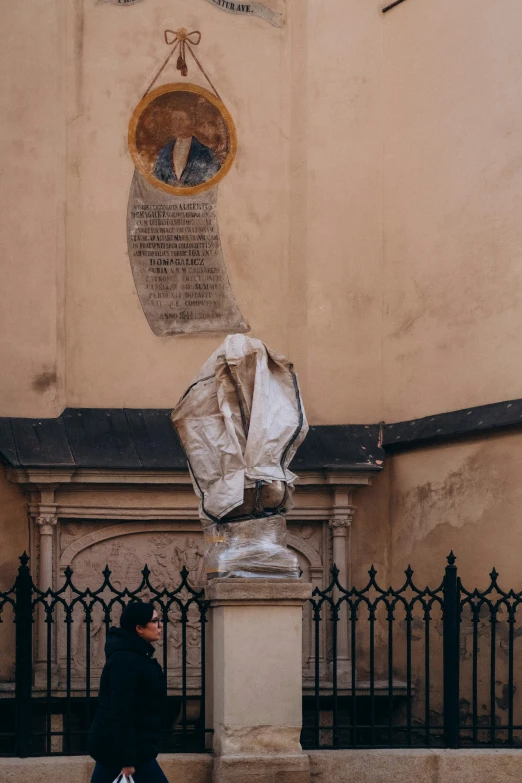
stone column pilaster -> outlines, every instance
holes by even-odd
[[[339,572],[338,577],[339,584],[349,590],[350,575],[348,566],[349,558],[349,539],[354,510],[354,506],[343,504],[342,509],[334,508],[335,515],[329,521],[332,538],[332,559]],[[337,678],[342,682],[348,678],[351,672],[351,666],[349,648],[349,616],[348,605],[344,601],[339,610],[339,618],[337,626]],[[342,595],[338,589],[334,587],[333,596],[336,602]]]
[[[53,557],[55,530],[57,523],[57,518],[55,514],[46,513],[36,516],[35,521],[39,536],[39,573],[38,586],[40,590],[44,592],[53,586]],[[47,625],[45,621],[45,611],[40,607],[38,611],[38,630],[37,661],[41,661],[46,660],[47,652]]]
[[[40,515],[35,518],[35,522],[39,533],[40,552],[39,571],[39,589],[44,591],[51,587],[53,582],[53,545],[55,530],[57,523],[56,515]]]
[[[308,756],[300,748],[300,735],[302,724],[302,611],[304,603],[311,595],[311,584],[288,580],[252,579],[215,579],[206,590],[211,603],[210,686],[212,690],[213,747],[216,757],[214,768],[214,783],[245,783],[249,780],[270,783],[289,781],[293,783],[309,783],[310,777]]]

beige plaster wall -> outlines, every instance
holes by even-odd
[[[25,551],[29,551],[29,530],[26,509],[26,500],[18,487],[14,486],[7,481],[4,468],[0,465],[0,529],[1,533],[0,560],[0,590],[4,591],[13,587],[16,579],[19,562],[18,558]],[[15,630],[13,622],[14,616],[8,604],[2,611],[2,623],[0,637],[0,680],[12,680],[15,661]]]
[[[382,100],[382,23],[375,3],[332,0],[326,4],[314,2],[288,4],[294,14],[301,5],[307,8],[306,27],[306,67],[295,73],[293,78],[294,104],[291,146],[294,155],[298,155],[304,166],[306,203],[291,181],[292,195],[290,214],[294,231],[291,235],[290,268],[295,279],[305,273],[306,329],[301,322],[290,328],[295,337],[289,346],[301,376],[306,367],[305,401],[310,419],[317,423],[378,421],[380,413],[381,338],[380,334],[381,312],[382,206],[381,202],[382,180],[381,104]]]
[[[233,289],[255,335],[295,358],[312,420],[341,421],[352,415],[366,420],[377,417],[379,361],[367,363],[368,355],[377,356],[381,339],[376,326],[380,304],[370,293],[379,286],[380,206],[374,195],[380,184],[380,142],[372,124],[380,96],[379,68],[381,55],[378,17],[373,9],[349,8],[340,0],[326,14],[314,4],[288,3],[286,28],[278,30],[257,19],[232,18],[202,2],[188,6],[181,0],[150,1],[129,9],[83,3],[81,103],[83,112],[77,123],[79,176],[76,235],[82,238],[69,256],[67,287],[68,405],[169,406],[176,400],[204,359],[219,343],[223,336],[158,338],[152,334],[141,312],[126,256],[125,211],[133,168],[125,143],[129,116],[164,54],[163,29],[181,24],[204,31],[198,52],[233,115],[238,128],[239,148],[236,164],[219,187],[219,219],[224,252]],[[191,67],[190,80],[205,86],[204,79]],[[346,342],[346,328],[355,338]],[[168,78],[178,79],[172,67]],[[328,39],[328,57],[322,50]],[[376,393],[368,395],[368,382]]]
[[[378,301],[369,306],[372,288],[379,285],[380,207],[374,196],[381,176],[377,127],[373,121],[380,94],[380,22],[374,8],[363,9],[336,0],[326,13],[314,5],[288,0],[285,27],[279,30],[258,19],[230,16],[202,2],[188,4],[182,0],[152,0],[126,8],[83,0],[48,3],[30,0],[21,11],[9,9],[13,46],[5,55],[8,80],[25,79],[24,63],[42,48],[43,67],[31,70],[32,92],[23,98],[14,88],[7,96],[14,113],[1,130],[7,141],[42,132],[41,111],[48,112],[50,127],[24,158],[47,173],[45,209],[25,206],[35,200],[18,189],[11,210],[26,217],[26,229],[39,240],[35,260],[19,269],[35,289],[32,302],[17,277],[5,295],[8,306],[0,358],[10,373],[0,405],[2,415],[57,415],[63,406],[168,406],[174,404],[193,374],[224,336],[156,338],[149,329],[138,302],[127,257],[125,215],[133,168],[126,144],[127,124],[136,104],[166,53],[162,30],[182,25],[204,32],[198,53],[236,121],[240,146],[234,167],[219,188],[219,219],[224,252],[233,289],[255,335],[296,360],[312,420],[339,422],[350,418],[375,419],[377,412],[379,362],[368,364],[373,394],[365,390],[366,356],[379,352]],[[36,358],[50,368],[44,382],[52,388],[55,373],[61,396],[30,389],[34,379],[24,367]],[[19,223],[6,225],[7,251],[3,263],[11,266],[20,250]],[[26,34],[29,21],[37,16],[49,29],[44,43]],[[195,67],[191,66],[189,81],[207,85]],[[173,66],[160,81],[178,80]],[[11,155],[14,179],[18,172],[17,155]],[[272,6],[285,12],[284,0],[273,0]],[[11,182],[7,183],[6,200],[12,199]],[[41,242],[42,231],[51,239]]]
[[[521,396],[517,336],[520,329],[520,203],[521,183],[518,85],[522,62],[518,38],[522,9],[517,0],[505,0],[501,14],[494,3],[414,0],[382,16],[379,2],[270,0],[273,7],[286,13],[286,25],[280,30],[259,19],[230,16],[201,0],[149,0],[126,7],[86,0],[29,0],[0,7],[5,38],[0,69],[5,110],[0,127],[2,169],[0,335],[1,415],[53,416],[67,406],[171,406],[222,336],[157,338],[150,331],[137,300],[126,251],[125,211],[133,168],[126,144],[127,122],[165,54],[162,30],[183,25],[204,32],[198,53],[235,119],[240,140],[237,161],[219,187],[219,224],[232,288],[254,334],[296,361],[310,418],[314,423],[390,421]],[[191,65],[189,81],[205,85],[202,75]],[[179,78],[172,65],[160,81]]]
[[[1,175],[0,190],[0,264],[2,284],[0,290],[0,415],[29,415],[56,416],[64,406],[64,323],[63,293],[64,283],[66,121],[63,70],[64,25],[63,4],[58,0],[30,0],[20,4],[2,2],[0,12],[3,41],[0,53],[0,91],[3,109],[0,124]]]
[[[5,468],[0,465],[0,529],[9,530],[9,535],[7,539],[2,538],[2,544],[0,550],[0,591],[12,587],[16,578],[19,564],[18,557],[25,551],[29,551],[29,524],[26,509],[27,497],[23,495],[22,490],[7,480]]]
[[[383,316],[383,418],[392,421],[520,397],[522,386],[520,354],[522,279],[520,210],[522,203],[522,126],[518,91],[522,62],[518,33],[522,20],[522,6],[515,0],[507,0],[500,6],[494,2],[414,0],[385,14],[383,89],[385,107],[383,127],[384,165],[384,234],[383,281],[387,293]]]
[[[166,28],[200,29],[204,35],[197,54],[233,115],[238,130],[239,148],[234,167],[219,186],[218,211],[223,248],[234,293],[255,334],[285,351],[285,239],[287,228],[286,155],[288,131],[282,111],[289,85],[283,72],[283,33],[258,20],[231,17],[203,2],[188,4],[182,0],[151,0],[128,8],[84,2],[81,11],[83,44],[81,90],[82,115],[77,127],[80,176],[76,209],[77,235],[82,238],[69,257],[67,297],[68,319],[68,402],[72,405],[155,407],[174,405],[196,370],[225,336],[155,338],[146,322],[136,294],[126,251],[126,207],[134,168],[127,149],[127,126],[133,110],[168,52],[162,37]],[[174,59],[157,84],[179,80]],[[195,65],[191,63],[188,81],[209,87]]]

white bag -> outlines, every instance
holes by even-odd
[[[134,783],[134,780],[132,776],[133,775],[126,777],[121,772],[113,782],[114,783]]]

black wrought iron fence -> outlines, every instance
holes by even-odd
[[[504,590],[494,569],[486,590],[469,590],[463,585],[451,553],[440,585],[434,589],[417,587],[409,567],[402,587],[384,589],[378,584],[376,571],[372,568],[365,587],[345,589],[334,566],[330,584],[323,590],[316,589],[310,603],[312,614],[312,646],[304,683],[302,746],[306,748],[437,747],[522,746],[522,611],[522,591]],[[206,624],[209,604],[183,568],[178,586],[151,583],[151,572],[145,566],[139,584],[131,590],[106,568],[96,589],[77,587],[72,570],[67,568],[60,589],[41,592],[32,581],[27,556],[23,554],[15,586],[0,594],[0,755],[85,754],[88,730],[95,710],[106,633],[127,603],[140,597],[154,602],[163,621],[163,641],[157,653],[167,677],[168,695],[161,748],[168,752],[205,750],[205,678]]]
[[[176,587],[151,584],[151,571],[146,566],[141,573],[141,582],[133,589],[119,585],[107,567],[100,576],[100,587],[81,589],[76,586],[72,569],[66,568],[61,588],[43,592],[34,585],[28,565],[29,557],[24,553],[14,588],[0,595],[0,617],[5,633],[0,636],[1,660],[15,660],[14,672],[0,671],[0,755],[68,755],[85,753],[88,733],[95,708],[101,671],[104,661],[103,648],[108,627],[116,623],[124,606],[135,599],[148,600],[154,604],[162,620],[163,636],[157,654],[167,678],[168,695],[163,723],[162,750],[168,752],[204,751],[205,747],[205,633],[208,605],[202,590],[198,591],[190,582],[188,569],[180,571],[180,582]],[[9,614],[15,622],[15,633],[11,635],[5,625]],[[14,645],[15,657],[8,653]]]
[[[502,590],[495,569],[490,573],[490,585],[483,591],[466,589],[458,575],[455,556],[451,553],[440,585],[434,589],[416,587],[411,568],[405,570],[406,580],[399,589],[384,589],[377,583],[377,572],[371,567],[366,587],[347,589],[338,582],[339,571],[333,566],[331,583],[323,590],[316,589],[312,597],[315,677],[305,692],[302,743],[305,748],[447,747],[510,747],[522,745],[522,618],[517,610],[522,601],[522,592]]]

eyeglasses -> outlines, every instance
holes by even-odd
[[[154,623],[158,625],[159,626],[161,622],[161,619],[158,617],[154,618],[153,618],[148,622],[150,623]]]

